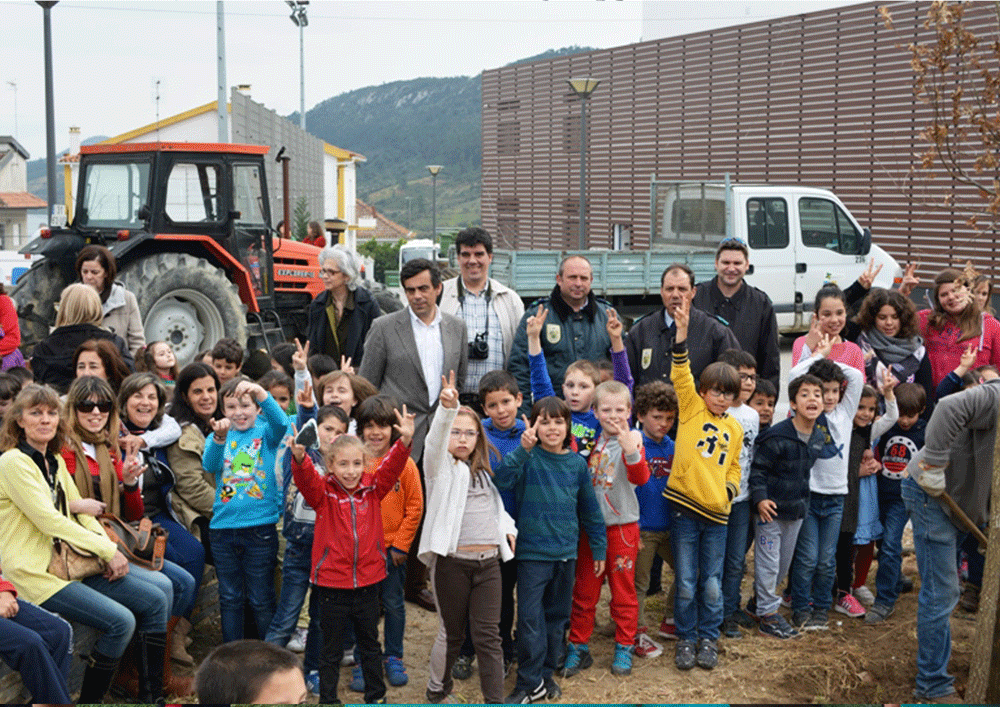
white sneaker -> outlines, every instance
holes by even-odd
[[[852,590],[854,595],[863,605],[870,607],[874,605],[875,598],[870,589],[866,585],[862,585]]]
[[[646,632],[639,632],[636,636],[636,640],[634,650],[635,655],[644,658],[654,658],[660,656],[663,651],[662,646],[651,639]]]
[[[289,650],[295,652],[304,653],[307,636],[307,628],[296,628],[293,633],[286,647]]]
[[[354,666],[355,664],[355,658],[354,656],[355,646],[352,645],[350,648],[346,648],[343,656],[341,662],[341,667]]]

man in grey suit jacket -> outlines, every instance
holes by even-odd
[[[400,311],[383,316],[373,321],[364,345],[365,355],[358,373],[372,383],[381,393],[393,396],[416,416],[411,456],[419,466],[422,456],[423,444],[441,388],[441,376],[455,370],[457,385],[465,380],[468,354],[466,325],[462,319],[439,311],[437,301],[442,289],[440,273],[436,265],[427,259],[415,259],[404,264],[399,277],[410,306]]]

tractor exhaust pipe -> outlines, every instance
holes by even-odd
[[[291,215],[290,208],[289,183],[290,179],[290,166],[289,168],[290,157],[285,154],[285,147],[281,147],[276,156],[276,161],[282,163],[283,205],[283,218],[281,232],[281,237],[286,238],[290,238],[291,233],[290,228],[290,219]]]

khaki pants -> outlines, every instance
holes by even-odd
[[[649,587],[651,566],[655,555],[659,555],[673,571],[673,557],[670,544],[670,531],[640,531],[640,537],[641,545],[635,563],[635,584],[638,602],[638,627],[646,627],[645,606],[646,593]],[[672,607],[673,584],[671,581],[666,606]]]

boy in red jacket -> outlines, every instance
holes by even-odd
[[[395,484],[406,464],[413,435],[413,415],[408,415],[404,404],[402,413],[396,411],[398,439],[374,474],[365,474],[365,448],[357,437],[342,435],[335,440],[324,457],[328,475],[317,473],[303,446],[292,443],[292,474],[299,491],[316,513],[316,528],[313,536],[311,582],[313,591],[317,594],[323,638],[323,649],[319,663],[319,697],[322,704],[338,704],[337,687],[347,622],[351,621],[361,658],[361,669],[365,679],[365,703],[377,702],[385,698],[385,682],[382,678],[382,653],[378,640],[379,583],[385,578],[385,541],[383,537],[381,500]]]

